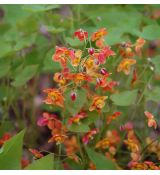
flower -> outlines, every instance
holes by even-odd
[[[70,50],[64,47],[60,47],[56,46],[56,50],[54,55],[52,57],[53,60],[57,62],[61,62],[60,63],[62,67],[66,67],[67,65],[67,59],[73,59],[75,57],[74,52],[73,50]]]
[[[83,81],[91,81],[92,79],[90,78],[92,77],[84,73],[80,72],[81,73],[70,73],[67,78],[68,79],[73,81],[77,84],[79,84]]]
[[[60,144],[64,142],[67,137],[66,135],[62,134],[55,134],[49,139],[48,143],[55,142],[57,143],[55,144]]]
[[[56,115],[54,114],[52,114],[45,112],[42,114],[42,117],[38,119],[40,120],[37,121],[37,125],[40,126],[46,126],[47,125],[49,129],[53,130],[54,128],[61,129],[62,125],[61,121],[59,120],[58,119]]]
[[[93,129],[86,133],[82,138],[82,140],[84,144],[89,144],[87,143],[94,138],[92,137],[98,133],[98,129],[96,128],[97,129]]]
[[[137,72],[135,68],[133,71],[133,76],[131,81],[131,85],[134,86],[134,85],[137,80]]]
[[[139,54],[141,53],[141,49],[145,43],[146,41],[142,38],[140,38],[136,40],[135,49],[136,53]]]
[[[86,118],[86,113],[85,112],[81,112],[77,114],[71,118],[70,118],[68,123],[71,125],[72,123],[76,123],[80,124],[80,120]]]
[[[157,128],[157,124],[154,118],[153,114],[149,113],[151,112],[145,111],[144,113],[148,120],[148,127],[154,127],[156,129]]]
[[[101,109],[105,106],[105,100],[109,97],[105,96],[94,96],[92,102],[91,107],[90,105],[89,111],[97,110],[98,112],[102,110]]]
[[[64,97],[62,93],[59,89],[53,89],[55,88],[51,89],[52,88],[43,90],[43,92],[47,93],[47,96],[45,100],[43,101],[47,104],[56,105],[63,108],[64,106]]]
[[[118,66],[117,71],[117,72],[121,72],[122,70],[127,76],[130,72],[131,65],[136,64],[136,60],[134,59],[130,59],[126,58],[122,60]]]
[[[117,143],[120,141],[120,137],[117,131],[115,130],[108,130],[106,133],[106,137],[98,142],[95,147],[96,148],[100,148],[104,149],[108,148],[110,153],[114,155],[116,150]]]
[[[71,62],[72,66],[77,67],[79,65],[82,55],[82,51],[81,50],[77,50],[75,51],[75,55],[72,59],[71,57]]]
[[[53,78],[55,82],[59,83],[60,85],[64,85],[66,82],[66,80],[64,76],[63,77],[63,73],[60,73],[58,72],[54,74],[54,78]]]
[[[118,111],[116,112],[111,115],[107,117],[107,124],[110,124],[111,121],[115,119],[122,114],[121,113],[121,112]]]
[[[133,124],[130,122],[125,123],[124,125],[122,125],[119,127],[120,131],[128,131],[133,130]]]
[[[78,38],[80,41],[86,40],[88,37],[88,32],[87,32],[82,29],[78,29],[75,33],[74,31],[74,36]]]
[[[124,58],[130,58],[134,56],[134,52],[133,52],[131,47],[132,47],[131,43],[129,42],[125,42],[127,43],[123,43],[120,45],[120,49],[119,54]]]
[[[35,157],[36,158],[38,159],[43,157],[44,155],[38,151],[39,150],[29,148],[29,150]]]
[[[103,88],[104,91],[111,91],[112,92],[114,87],[119,85],[119,82],[115,81],[110,81],[108,82],[107,82],[105,86]]]
[[[11,138],[11,135],[9,133],[5,133],[0,140],[0,145],[2,145]]]
[[[108,32],[107,32],[106,28],[102,28],[97,31],[91,34],[91,40],[94,41],[95,41],[107,35]]]
[[[73,161],[79,162],[79,159],[77,155],[76,154],[76,153],[79,149],[79,145],[78,145],[76,136],[72,136],[70,137],[65,139],[64,144],[66,152],[68,158],[75,160]]]
[[[94,55],[95,59],[96,57],[100,65],[101,64],[105,64],[106,60],[109,56],[114,56],[115,54],[115,52],[111,50],[109,46],[105,46],[99,53],[95,53]]]

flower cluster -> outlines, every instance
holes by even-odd
[[[160,169],[153,162],[147,161],[143,161],[141,153],[143,148],[137,136],[132,122],[128,122],[123,125],[119,125],[120,132],[116,129],[110,129],[113,120],[119,120],[116,118],[122,118],[122,112],[117,109],[113,111],[105,112],[106,109],[110,102],[110,95],[115,92],[120,83],[112,79],[112,73],[107,70],[107,61],[116,58],[116,54],[105,41],[105,36],[107,36],[108,32],[104,27],[90,34],[87,31],[80,29],[74,32],[73,37],[78,39],[81,44],[82,42],[84,47],[78,49],[56,46],[55,51],[52,57],[52,60],[58,62],[61,66],[61,71],[54,73],[53,79],[56,84],[53,88],[44,89],[45,96],[44,103],[46,104],[55,106],[63,112],[57,115],[46,112],[45,111],[37,123],[40,126],[47,126],[51,132],[51,137],[48,142],[53,142],[59,145],[59,149],[62,149],[61,144],[63,144],[63,149],[65,149],[66,156],[76,162],[76,163],[85,162],[84,157],[86,158],[85,148],[89,145],[92,145],[95,151],[101,151],[109,159],[118,164],[116,157],[120,147],[119,144],[122,144],[129,154],[131,159],[127,166],[131,169]],[[133,66],[137,63],[136,58],[142,54],[141,49],[145,43],[144,39],[140,38],[133,44],[130,42],[121,43],[119,46],[119,53],[117,72],[124,72],[125,76],[131,74],[131,68],[134,67],[131,76],[131,86],[133,87],[137,79],[137,68]],[[157,124],[153,115],[146,110],[144,113],[148,120],[148,126],[157,129]],[[34,149],[29,149],[37,159],[44,155]],[[96,169],[96,166],[92,160],[89,160],[87,165],[89,169]],[[85,98],[81,98],[81,93],[78,92],[85,92]],[[91,116],[96,114],[97,118],[96,120]],[[123,132],[125,137],[120,137]],[[68,167],[67,162],[63,166]]]

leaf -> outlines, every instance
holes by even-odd
[[[64,31],[65,31],[65,29],[60,27],[58,28],[51,26],[45,26],[48,32],[49,31],[51,33],[55,34],[60,33]]]
[[[54,53],[54,49],[50,49],[47,53],[44,59],[43,71],[49,71],[53,73],[58,72],[61,68],[59,63],[52,60],[52,56]]]
[[[67,159],[67,161],[66,161],[69,166],[72,170],[83,170],[83,168],[81,164],[79,164],[73,160],[71,159]]]
[[[10,68],[10,63],[5,61],[2,59],[0,62],[0,78],[4,76],[9,72]]]
[[[73,124],[70,126],[68,126],[68,129],[72,132],[87,132],[91,129],[88,127],[88,125],[81,123],[82,124],[77,125],[79,124]]]
[[[23,139],[25,131],[26,130],[23,130],[15,136],[11,138],[11,139],[4,143],[3,147],[0,150],[0,169],[3,170],[14,170],[12,169],[16,170],[21,169],[21,163],[22,153]]]
[[[130,91],[126,91],[114,94],[110,96],[110,98],[114,103],[115,105],[122,106],[128,106],[134,104],[136,100],[137,94],[137,90],[132,90]]]
[[[13,52],[13,48],[12,48],[11,44],[6,42],[0,41],[1,52],[0,53],[0,58],[2,58],[6,56],[7,56]]]
[[[68,111],[69,113],[70,111],[70,114],[74,115],[78,113],[84,105],[86,101],[86,91],[83,89],[77,89],[76,94],[77,92],[77,96],[75,101],[72,101],[70,95],[71,91],[66,92],[65,97],[66,101],[65,99],[65,106]]]
[[[160,55],[157,56],[151,60],[155,67],[155,72],[156,74],[160,74]]]
[[[113,170],[117,169],[116,166],[117,165],[106,157],[102,155],[101,154],[94,151],[93,149],[86,147],[86,150],[88,155],[90,159],[95,165],[97,170]]]
[[[17,77],[16,75],[15,80],[12,84],[12,85],[17,86],[15,87],[22,86],[23,85],[33,77],[36,73],[38,66],[39,65],[31,65],[26,67],[22,70],[21,71],[18,75],[17,73]]]
[[[83,123],[89,125],[92,123],[96,122],[100,117],[98,113],[95,111],[91,112],[89,112],[87,117],[83,119]]]
[[[78,47],[83,46],[84,42],[78,40],[80,39],[76,38],[73,38],[75,39],[67,37],[66,36],[66,40],[67,44],[68,44],[73,47]]]
[[[145,39],[152,40],[160,38],[160,26],[156,25],[151,25],[144,27],[142,33],[141,32],[141,37]]]
[[[28,165],[25,169],[28,170],[53,170],[53,165],[54,159],[53,154],[49,154],[49,155],[43,157],[37,160],[34,160],[33,163]]]
[[[148,90],[148,88],[145,92],[146,101],[147,100],[151,100],[156,102],[160,102],[160,87],[155,87],[151,90]]]
[[[23,8],[24,9],[31,12],[42,12],[50,10],[55,9],[60,7],[60,5],[56,4],[37,4],[35,5],[24,5]]]

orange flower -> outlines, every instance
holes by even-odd
[[[122,70],[127,76],[130,72],[131,65],[136,64],[136,60],[134,59],[128,59],[126,58],[122,60],[118,66],[117,71],[117,72],[121,72]]]
[[[125,42],[127,43],[122,43],[120,46],[120,52],[119,50],[120,55],[124,58],[130,58],[134,56],[134,53],[131,48],[132,46],[130,42]]]
[[[48,143],[55,142],[57,143],[55,144],[60,144],[64,142],[67,137],[66,135],[62,134],[57,134],[53,135],[49,140]]]
[[[85,134],[82,138],[82,140],[84,144],[89,144],[87,143],[94,138],[92,137],[98,133],[98,129],[93,129],[91,130]]]
[[[105,100],[109,97],[105,96],[96,96],[94,97],[93,98],[92,103],[89,109],[89,111],[97,110],[98,112],[102,110],[101,109],[105,106]]]
[[[72,123],[76,123],[80,124],[80,120],[86,118],[86,113],[85,112],[81,112],[77,114],[71,118],[70,118],[68,123],[71,125]]]
[[[102,38],[101,38],[97,40],[95,44],[98,48],[103,48],[105,45],[105,40]]]
[[[65,139],[64,144],[66,152],[68,158],[72,159],[77,162],[79,162],[79,159],[77,155],[76,154],[76,153],[79,149],[79,145],[78,145],[76,136],[72,136],[69,138]]]
[[[117,144],[120,140],[120,137],[117,131],[115,130],[111,130],[113,131],[108,130],[106,134],[106,137],[98,142],[95,147],[95,148],[108,149],[111,154],[114,155],[116,152],[116,148]]]
[[[131,85],[134,86],[134,85],[137,80],[137,72],[135,68],[133,71],[133,76],[131,81]]]
[[[67,78],[67,79],[72,80],[77,84],[79,84],[83,81],[91,81],[91,77],[84,73],[80,73],[82,72],[78,73],[70,73]]]
[[[64,85],[66,82],[66,80],[62,73],[57,72],[57,73],[54,74],[54,78],[53,78],[55,82],[59,83],[60,85]]]
[[[149,113],[151,112],[145,111],[144,113],[148,120],[148,127],[154,127],[156,129],[157,128],[157,124],[154,118],[153,114]]]
[[[64,107],[64,97],[61,91],[57,89],[45,89],[44,92],[47,93],[47,98],[43,101],[47,104],[56,105],[62,107]]]
[[[122,114],[121,113],[121,112],[118,111],[112,114],[112,115],[107,117],[107,124],[110,124],[111,121],[115,119]]]
[[[72,58],[73,60],[74,56],[74,51],[72,50],[70,50],[64,47],[60,47],[56,46],[56,50],[54,55],[52,57],[53,60],[57,62],[61,62],[59,63],[63,66],[61,67],[66,67],[67,65],[67,59],[71,59]]]
[[[109,56],[114,56],[115,54],[115,52],[111,50],[112,49],[108,46],[106,46],[100,51],[102,52],[96,53],[95,52],[94,57],[97,58],[98,63],[101,64],[105,64],[106,60]]]
[[[75,32],[74,33],[75,38],[76,37],[81,41],[86,40],[88,37],[88,32],[87,32],[82,29],[80,29]]]
[[[38,159],[43,157],[44,155],[37,150],[36,149],[32,149],[30,148],[29,150],[35,157],[36,158]]]
[[[115,81],[109,81],[111,82],[107,82],[106,86],[103,87],[104,92],[105,91],[109,91],[111,92],[115,89],[113,89],[114,87],[119,85],[119,82]]]
[[[91,34],[91,40],[94,41],[99,39],[107,35],[108,32],[107,32],[106,28],[102,28],[97,31]]]
[[[77,67],[79,65],[82,55],[82,51],[80,50],[76,50],[75,53],[75,57],[72,58],[71,61],[72,66]]]
[[[139,54],[141,53],[141,49],[145,43],[146,41],[142,38],[140,38],[136,40],[136,44],[135,49],[136,53]]]

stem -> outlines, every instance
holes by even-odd
[[[80,136],[78,133],[77,136],[79,148],[80,153],[82,161],[83,166],[85,167],[85,158],[83,152],[81,141]]]

